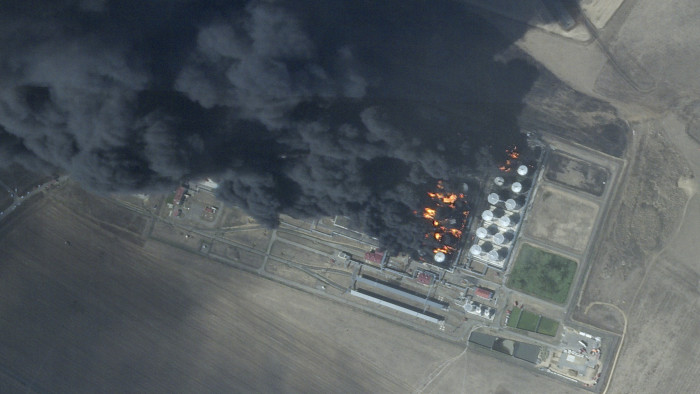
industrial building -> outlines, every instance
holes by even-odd
[[[355,276],[353,287],[350,294],[406,314],[417,317],[430,322],[439,323],[444,321],[445,317],[434,312],[446,312],[449,308],[449,304],[438,300],[433,299],[427,295],[422,295],[370,276]]]
[[[514,349],[513,356],[519,359],[535,364],[538,362],[539,356],[541,351],[541,347],[536,345],[520,342],[516,342]]]
[[[437,278],[436,274],[432,272],[420,270],[416,270],[416,281],[419,283],[427,286],[432,285]]]
[[[488,300],[490,300],[494,297],[494,293],[492,290],[480,287],[477,287],[474,292],[474,295],[481,298]]]
[[[540,354],[542,350],[541,346],[517,341],[499,337],[475,331],[471,333],[468,340],[469,342],[491,350],[495,351],[535,364],[539,363]]]
[[[495,316],[496,309],[475,301],[467,299],[463,306],[465,313],[475,315],[487,320],[493,320]]]
[[[438,324],[445,320],[442,317],[414,310],[413,308],[409,308],[398,303],[386,300],[368,291],[362,290],[351,290],[349,294],[367,300],[405,314],[419,318],[426,321]]]
[[[365,261],[372,264],[381,265],[385,257],[385,255],[383,251],[373,250],[370,251],[365,253]]]

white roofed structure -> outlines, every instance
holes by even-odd
[[[514,182],[511,187],[511,190],[515,193],[519,193],[521,192],[523,188],[521,183],[519,182]]]
[[[482,250],[480,246],[475,244],[471,246],[469,251],[470,253],[471,254],[475,256],[480,256],[482,252]]]
[[[494,244],[500,245],[504,243],[505,239],[504,235],[502,233],[498,233],[494,235],[492,239]]]
[[[504,216],[498,219],[498,225],[502,227],[508,227],[511,225],[511,221],[509,217],[505,216]]]

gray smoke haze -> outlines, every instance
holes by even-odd
[[[243,208],[263,223],[275,226],[280,212],[303,217],[340,214],[350,216],[385,243],[403,251],[416,246],[421,231],[412,212],[419,208],[425,192],[440,179],[460,181],[480,166],[488,166],[507,144],[525,145],[516,123],[522,100],[537,75],[536,68],[519,59],[501,63],[493,58],[511,45],[488,24],[457,3],[440,1],[316,1],[294,2],[257,1],[236,3],[229,1],[51,1],[25,0],[0,3],[0,156],[0,164],[17,162],[33,169],[68,172],[89,189],[102,192],[167,190],[188,177],[211,176],[221,181],[220,197]]]

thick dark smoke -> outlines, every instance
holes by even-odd
[[[368,1],[243,2],[191,0],[47,1],[2,1],[0,15],[0,163],[18,162],[33,169],[65,171],[94,191],[163,190],[188,177],[211,176],[221,181],[220,197],[242,207],[265,224],[276,225],[280,212],[297,216],[348,215],[396,250],[412,248],[419,237],[413,210],[419,209],[425,192],[440,179],[460,181],[480,166],[488,166],[507,144],[525,144],[516,124],[522,99],[536,76],[535,68],[520,60],[501,62],[494,59],[512,44],[457,2],[388,0]]]

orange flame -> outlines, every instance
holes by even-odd
[[[513,159],[516,159],[520,157],[520,153],[517,150],[517,146],[513,146],[512,148],[507,148],[506,151],[507,156]]]
[[[449,195],[442,197],[442,201],[447,204],[453,204],[457,199],[457,195],[455,194],[449,194]]]
[[[454,248],[446,245],[443,245],[443,246],[433,249],[433,253],[436,253],[441,252],[447,254],[454,250]]]
[[[453,238],[448,238],[452,240],[462,238],[464,223],[457,224],[457,219],[447,219],[443,221],[436,217],[437,213],[437,209],[442,209],[442,207],[448,207],[454,210],[458,201],[462,202],[465,198],[465,193],[451,193],[446,190],[445,185],[442,181],[438,181],[435,190],[426,193],[430,199],[429,207],[423,208],[422,216],[430,221],[433,225],[433,229],[425,234],[426,239],[434,239],[438,244],[433,250],[434,253],[452,254],[456,251],[456,247],[444,244],[446,240],[445,236],[449,233]],[[462,213],[465,217],[469,215],[469,210],[463,210]]]

